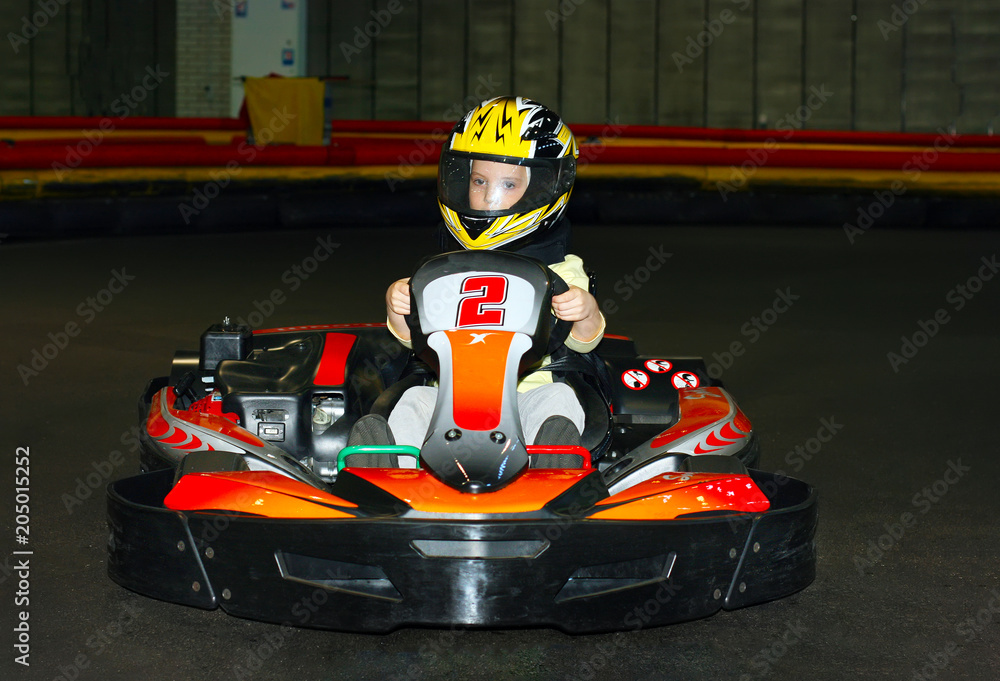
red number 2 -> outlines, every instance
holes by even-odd
[[[466,294],[473,294],[462,299],[459,304],[456,327],[463,327],[489,325],[498,326],[503,324],[505,310],[501,307],[493,307],[486,310],[486,305],[495,306],[506,302],[508,283],[506,277],[494,275],[468,277],[462,282],[461,293]]]

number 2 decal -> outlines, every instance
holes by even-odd
[[[506,301],[508,282],[506,277],[495,275],[470,276],[462,282],[460,293],[465,294],[473,294],[462,299],[459,304],[456,327],[463,327],[489,325],[498,326],[503,324],[505,310],[501,307],[496,307]]]

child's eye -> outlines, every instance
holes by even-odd
[[[502,185],[504,189],[508,190],[512,190],[516,188],[516,184],[514,182],[510,181],[505,181]]]
[[[472,184],[477,186],[481,186],[485,185],[485,181],[481,178],[475,178],[472,180]]]

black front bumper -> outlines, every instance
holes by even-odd
[[[410,625],[495,627],[552,626],[570,632],[626,630],[689,620],[786,596],[807,586],[815,577],[816,493],[806,483],[755,471],[750,473],[773,502],[766,514],[741,514],[672,521],[609,521],[557,517],[541,520],[441,520],[385,518],[334,520],[293,520],[170,511],[161,505],[172,483],[172,471],[163,470],[113,482],[108,488],[109,576],[120,585],[147,596],[208,609],[219,607],[240,617],[304,627],[365,632],[384,632]]]

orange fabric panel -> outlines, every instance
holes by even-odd
[[[452,330],[444,332],[451,344],[454,400],[453,411],[456,426],[463,429],[484,431],[496,428],[500,421],[503,391],[503,383],[507,357],[514,334],[510,332],[495,331],[477,332],[473,330]]]

